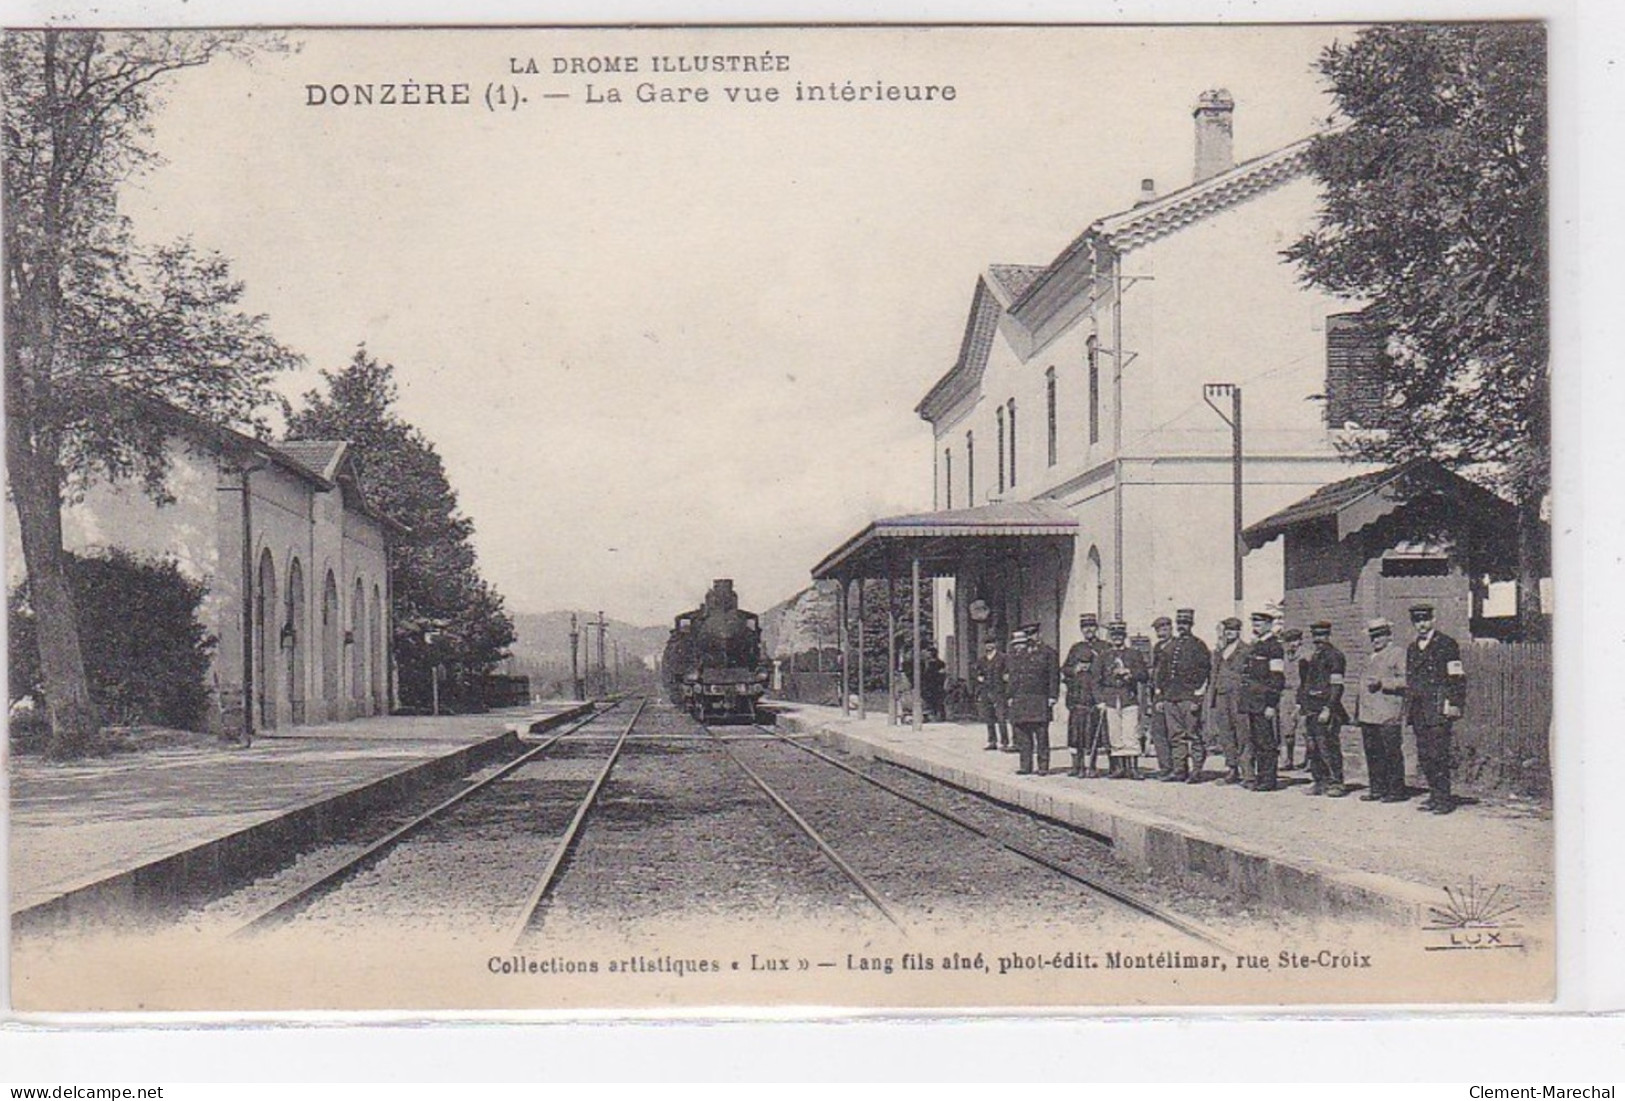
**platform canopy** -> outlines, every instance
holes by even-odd
[[[968,557],[1016,550],[1021,540],[1063,540],[1075,538],[1079,524],[1061,505],[1047,501],[1002,502],[974,508],[930,512],[877,519],[840,545],[813,568],[813,579],[849,580],[893,576],[906,571],[917,561],[922,576],[951,576]]]

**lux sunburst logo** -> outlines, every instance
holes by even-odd
[[[1444,935],[1444,942],[1426,945],[1428,951],[1510,948],[1523,948],[1523,943],[1511,932],[1521,924],[1512,916],[1519,908],[1510,890],[1500,883],[1489,889],[1470,878],[1466,887],[1445,887],[1445,905],[1429,907],[1429,922],[1423,926],[1426,932]]]

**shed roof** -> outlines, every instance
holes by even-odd
[[[1339,539],[1343,539],[1404,506],[1425,497],[1446,497],[1450,506],[1465,522],[1503,526],[1508,538],[1515,538],[1516,509],[1511,503],[1427,458],[1416,458],[1405,463],[1331,483],[1242,531],[1248,550],[1260,548],[1294,526],[1334,518]]]

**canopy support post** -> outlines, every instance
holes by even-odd
[[[867,718],[865,695],[866,678],[865,673],[865,651],[866,633],[864,616],[865,612],[865,581],[860,578],[857,583],[857,638],[856,671],[857,714],[860,721]]]
[[[921,681],[922,667],[921,646],[922,642],[920,588],[921,566],[919,555],[915,554],[911,560],[913,668],[913,728],[917,733],[923,728],[923,698]]]
[[[843,577],[839,583],[837,606],[838,618],[838,636],[840,675],[840,701],[843,717],[849,716],[850,712],[848,661],[847,589],[848,581]]]
[[[893,571],[888,561],[886,578],[887,624],[887,682],[888,704],[888,725],[894,726],[899,724],[898,702],[896,680],[897,668],[896,639],[897,626]]]

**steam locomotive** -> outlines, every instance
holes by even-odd
[[[762,661],[761,631],[757,614],[740,610],[731,578],[715,580],[701,607],[677,616],[664,651],[663,672],[669,699],[701,721],[725,718],[755,719],[758,702],[766,690],[768,676]]]

